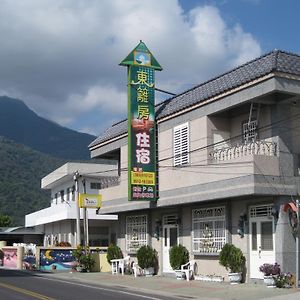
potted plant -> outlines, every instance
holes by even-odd
[[[95,263],[95,261],[92,256],[90,252],[89,252],[85,253],[85,254],[81,256],[80,260],[80,264],[82,267],[83,271],[88,271],[89,273],[93,267]]]
[[[140,247],[137,252],[137,258],[139,267],[144,270],[144,274],[147,276],[151,276],[154,275],[154,267],[156,266],[157,262],[157,254],[156,250],[151,247],[147,245]]]
[[[226,270],[230,271],[228,274],[229,279],[231,284],[236,284],[241,282],[242,280],[242,273],[244,269],[245,263],[245,258],[241,250],[233,245],[234,244],[227,244],[229,243],[225,244],[221,251],[219,255],[219,263],[226,268]]]
[[[114,259],[118,259],[123,258],[122,252],[120,248],[116,245],[112,244],[111,243],[107,249],[107,257],[106,255],[108,263],[111,264],[111,260]]]
[[[280,274],[281,270],[280,269],[280,265],[276,263],[272,264],[268,263],[265,263],[259,267],[259,271],[263,273],[264,275],[264,283],[269,287],[275,287],[275,277],[276,277]]]
[[[77,271],[90,271],[94,265],[95,264],[95,260],[92,257],[88,247],[84,248],[84,247],[80,245],[79,244],[75,250],[73,250],[73,256],[75,257],[77,264]]]
[[[189,260],[189,253],[187,249],[183,246],[179,244],[174,246],[170,249],[169,256],[170,264],[172,268],[175,272],[177,280],[178,279],[184,279],[185,273],[181,271],[181,265],[182,265],[186,264]]]
[[[290,273],[280,273],[278,276],[274,277],[275,282],[275,286],[278,288],[289,288],[293,286],[294,278],[293,280],[293,275]]]

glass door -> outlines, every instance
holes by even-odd
[[[249,223],[250,227],[250,278],[256,278],[263,279],[263,273],[259,271],[260,264],[269,263],[275,263],[275,254],[274,231],[274,223],[273,218],[267,217],[259,217],[257,218],[252,218]]]
[[[166,273],[174,272],[171,266],[170,267],[169,255],[169,251],[172,246],[178,245],[178,226],[174,224],[170,225],[164,225],[163,228],[163,272]]]

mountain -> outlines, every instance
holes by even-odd
[[[54,156],[70,160],[79,159],[89,159],[90,155],[87,147],[96,137],[92,135],[77,132],[45,119],[39,116],[25,105],[23,101],[3,96],[0,99],[0,136],[3,136],[20,144],[24,144],[31,148],[44,153],[50,154]]]
[[[26,146],[14,142],[3,137],[0,137],[0,214],[5,214],[11,217],[14,225],[24,225],[24,215],[46,207],[50,206],[50,195],[49,191],[41,190],[40,186],[41,178],[66,162],[66,160],[53,157],[49,155],[33,150]]]

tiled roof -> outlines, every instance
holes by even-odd
[[[171,115],[196,104],[238,87],[264,76],[274,71],[297,75],[300,75],[300,55],[289,53],[279,50],[275,50],[271,52],[244,64],[232,70],[192,88],[163,102],[156,106],[156,120]],[[91,147],[113,138],[117,137],[127,132],[127,120],[123,120],[109,128],[88,146]]]

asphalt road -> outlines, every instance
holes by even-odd
[[[12,270],[0,269],[0,300],[30,300],[34,299],[47,300],[91,300],[95,299],[100,300],[115,300],[119,299],[126,300],[138,300],[136,299],[144,300],[164,300],[175,299],[166,297],[136,292],[126,288],[112,287],[107,287],[99,285],[90,285],[88,284],[75,282],[58,280],[54,278],[48,278],[20,271]]]

